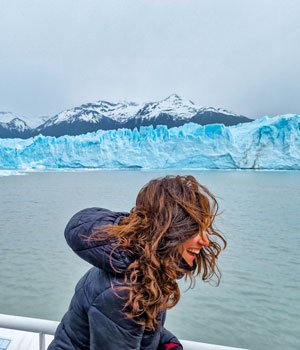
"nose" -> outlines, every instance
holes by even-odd
[[[208,246],[210,242],[209,240],[206,232],[199,232],[198,237],[198,243],[203,246]]]

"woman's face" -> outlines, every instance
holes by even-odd
[[[200,231],[200,233],[196,235],[182,243],[179,247],[179,251],[184,259],[186,261],[189,266],[193,266],[193,263],[196,257],[200,252],[200,251],[203,246],[207,247],[209,245],[209,241],[206,232],[202,233]]]

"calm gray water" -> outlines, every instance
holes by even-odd
[[[64,241],[63,230],[70,217],[77,211],[86,207],[100,206],[115,210],[129,210],[133,206],[138,190],[150,179],[172,173],[191,174],[218,196],[223,213],[217,220],[218,227],[224,232],[229,244],[219,262],[223,275],[221,286],[217,288],[199,281],[194,289],[184,292],[188,286],[181,281],[182,297],[178,305],[168,312],[167,325],[179,338],[211,343],[261,350],[300,349],[300,240],[299,223],[300,201],[300,172],[185,171],[168,172],[158,171],[79,171],[75,172],[60,172],[30,173],[24,176],[12,176],[0,177],[0,193],[1,203],[0,212],[1,260],[0,279],[0,313],[4,313],[59,320],[67,308],[76,283],[89,266],[75,255]]]

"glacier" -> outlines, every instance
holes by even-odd
[[[300,115],[283,115],[275,117],[263,117],[252,122],[226,127],[222,124],[212,124],[203,126],[193,123],[187,123],[182,126],[169,128],[162,125],[156,127],[150,126],[141,127],[140,130],[121,129],[95,132],[77,136],[70,136],[52,137],[39,135],[28,139],[0,139],[0,169],[50,169],[73,168],[91,168],[114,169],[126,168],[159,169],[183,168],[188,169],[273,169],[300,170]]]

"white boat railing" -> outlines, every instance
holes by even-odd
[[[4,314],[0,314],[0,328],[22,331],[37,333],[39,334],[39,350],[46,350],[45,335],[54,335],[59,322],[41,319],[25,317],[9,315]],[[185,350],[246,350],[248,349],[235,348],[223,346],[212,344],[201,343],[192,341],[180,340]]]
[[[56,329],[59,323],[60,322],[53,321],[34,318],[25,317],[9,315],[4,314],[0,314],[0,328],[12,329],[15,330],[31,332],[38,333],[39,335],[39,350],[46,350],[45,343],[45,334],[54,335]]]

